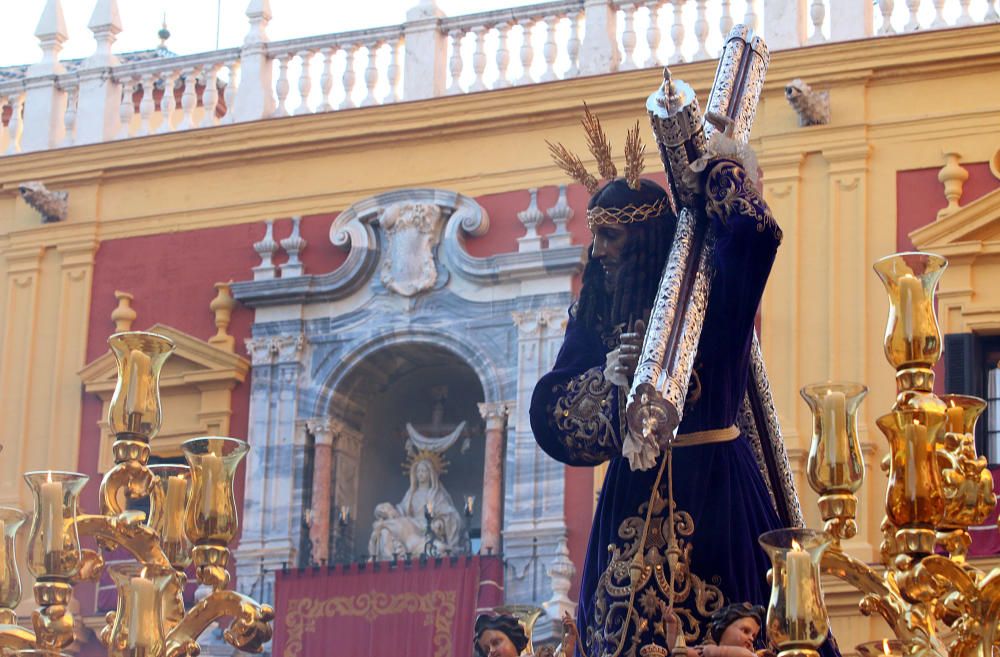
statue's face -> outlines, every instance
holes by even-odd
[[[421,485],[426,485],[430,483],[431,478],[430,467],[426,461],[422,461],[417,464],[415,474],[417,483]]]
[[[743,647],[751,651],[754,651],[754,644],[759,633],[760,627],[757,621],[751,617],[743,617],[730,624],[724,631],[719,641],[719,645],[724,646],[734,646]]]
[[[487,657],[519,657],[514,645],[508,637],[500,631],[490,629],[483,632],[477,642],[480,651]]]
[[[592,258],[600,263],[604,271],[606,286],[610,289],[614,284],[622,263],[622,255],[629,236],[629,231],[625,225],[615,224],[602,224],[592,227],[593,240],[592,245]]]

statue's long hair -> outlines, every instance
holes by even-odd
[[[592,258],[592,246],[588,253],[588,260],[583,273],[582,285],[577,311],[577,322],[608,337],[622,324],[627,332],[639,318],[647,322],[656,294],[660,278],[670,250],[676,228],[676,218],[668,207],[663,213],[645,221],[626,225],[629,234],[621,259],[621,266],[611,294],[606,289],[604,273],[600,263]],[[662,187],[647,179],[642,179],[639,191],[631,190],[623,178],[617,178],[604,185],[591,198],[587,208],[624,208],[628,206],[654,203],[668,195]]]

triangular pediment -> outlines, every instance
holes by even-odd
[[[1000,187],[967,204],[946,217],[914,231],[908,235],[918,249],[939,252],[946,254],[981,249],[985,243],[1000,243]]]
[[[175,343],[175,351],[166,362],[161,373],[160,384],[161,389],[173,388],[225,380],[237,382],[244,381],[249,370],[249,361],[245,358],[167,325],[157,324],[147,330],[169,338]],[[117,378],[117,366],[113,355],[110,350],[85,366],[79,373],[87,391],[100,394],[113,392]]]

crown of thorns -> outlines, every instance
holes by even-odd
[[[585,132],[589,150],[596,160],[600,178],[611,180],[617,176],[617,169],[611,154],[611,144],[598,119],[584,103],[584,117],[581,122]],[[605,224],[627,224],[641,222],[661,214],[665,206],[665,199],[660,199],[653,203],[637,205],[631,204],[623,208],[593,208],[588,211],[588,222],[590,226]],[[587,170],[580,157],[561,144],[546,141],[554,161],[564,172],[587,189],[590,194],[596,193],[601,181]],[[625,142],[625,168],[624,177],[629,188],[636,191],[640,190],[640,175],[644,167],[644,157],[645,147],[639,136],[639,121],[627,132]]]

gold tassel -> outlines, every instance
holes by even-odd
[[[592,194],[596,192],[599,186],[599,181],[591,174],[587,171],[580,158],[571,152],[560,143],[551,143],[546,140],[549,149],[552,157],[556,164],[568,175],[586,188],[588,193]]]
[[[599,172],[602,178],[610,180],[616,177],[617,171],[611,155],[611,145],[609,140],[601,127],[600,120],[590,111],[588,106],[584,102],[585,116],[581,122],[586,132],[589,149],[597,161]]]
[[[625,172],[625,177],[628,187],[636,191],[640,190],[640,176],[644,168],[644,157],[645,145],[643,144],[639,135],[639,122],[637,121],[634,127],[627,132],[625,144],[625,157],[626,161]]]

